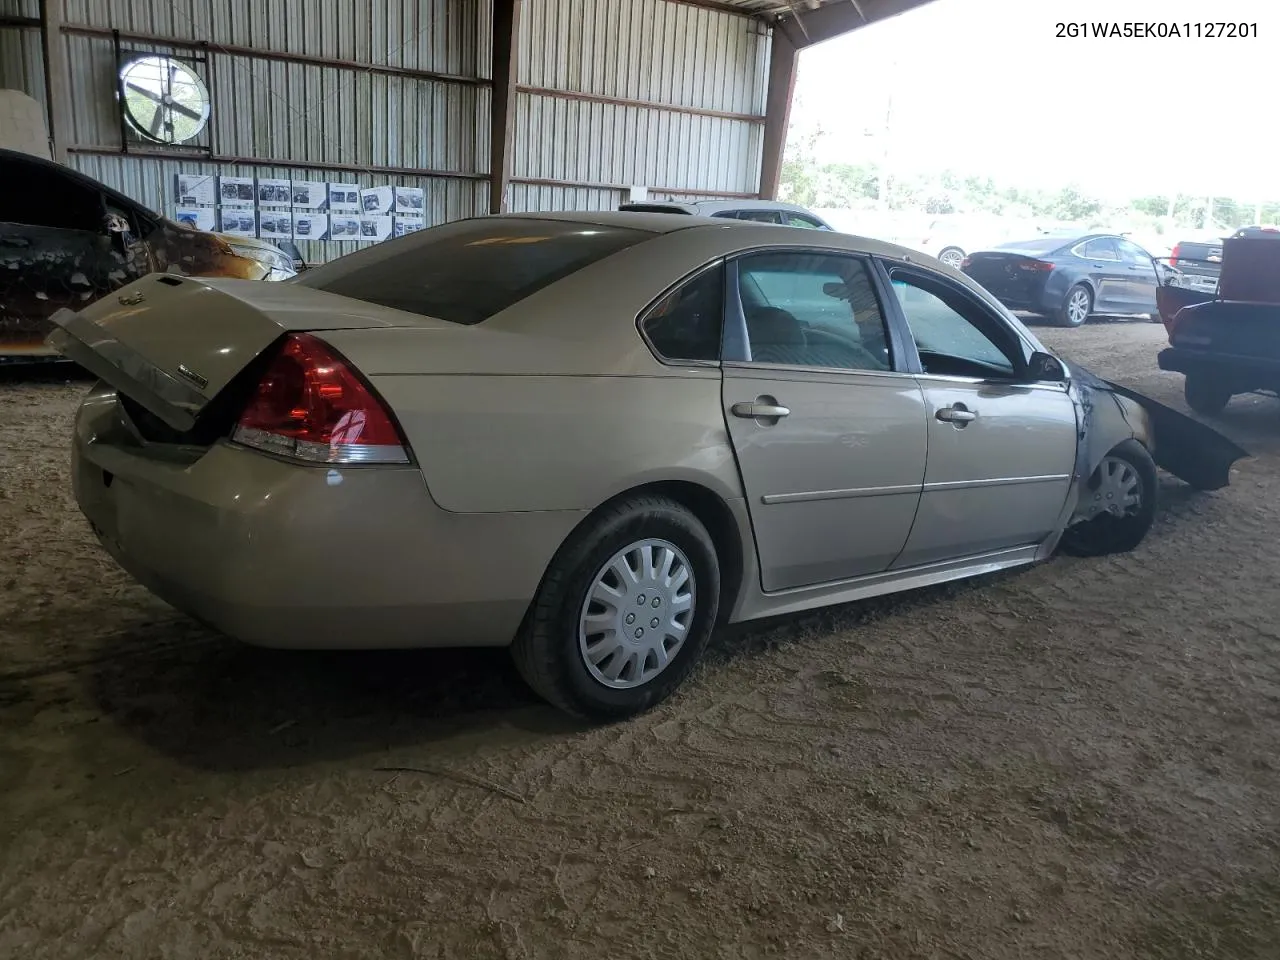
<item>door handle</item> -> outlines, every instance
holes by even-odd
[[[965,408],[961,404],[942,408],[936,411],[935,416],[937,420],[954,424],[961,427],[977,418],[978,414]]]
[[[761,397],[752,402],[739,402],[732,405],[730,409],[735,416],[746,419],[773,420],[788,416],[791,412],[789,408],[779,405],[770,398]]]

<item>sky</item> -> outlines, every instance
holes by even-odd
[[[805,50],[800,57],[790,137],[822,127],[817,156],[821,162],[879,162],[887,141],[892,167],[911,172],[955,171],[990,175],[998,184],[1055,189],[1073,183],[1092,195],[1115,200],[1172,192],[1280,200],[1280,108],[1275,101],[1280,55],[1280,0],[937,0],[924,6]],[[1058,22],[1194,23],[1209,18],[1256,24],[1256,39],[1055,37]],[[890,92],[892,103],[889,137],[884,137]]]

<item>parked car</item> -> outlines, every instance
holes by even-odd
[[[954,268],[959,269],[965,257],[973,251],[988,249],[1010,240],[1020,232],[1030,235],[1033,231],[1024,224],[1009,219],[996,216],[951,215],[937,218],[931,222],[925,236],[916,246],[922,251]]]
[[[281,285],[152,275],[124,288],[129,314],[106,302],[57,314],[53,344],[101,378],[78,411],[72,453],[75,497],[104,547],[138,580],[178,608],[248,643],[290,647],[509,646],[533,689],[566,710],[596,718],[626,717],[661,701],[688,676],[715,624],[788,613],[1032,563],[1061,547],[1085,555],[1130,550],[1148,533],[1157,501],[1156,456],[1204,427],[1055,358],[978,284],[920,262],[906,249],[844,235],[698,217],[598,212],[492,216],[440,225],[339,258]]]
[[[619,207],[619,211],[630,212],[667,213],[735,219],[813,229],[831,230],[831,226],[815,214],[801,206],[778,201],[758,200],[697,200],[693,201],[653,201],[626,203]]]
[[[1258,392],[1280,395],[1280,245],[1274,232],[1245,228],[1224,241],[1220,275],[1215,282],[1215,292],[1209,293],[1180,284],[1167,286],[1159,291],[1161,317],[1168,332],[1169,346],[1158,355],[1160,369],[1184,373],[1185,402],[1195,411],[1210,416],[1221,412],[1235,394]]]
[[[962,262],[962,269],[1008,307],[1048,316],[1062,326],[1079,327],[1091,316],[1143,315],[1157,323],[1159,319],[1155,292],[1161,281],[1161,267],[1145,249],[1121,237],[1103,234],[1048,236],[1007,243],[990,250],[973,253]]]
[[[284,278],[295,274],[291,261],[268,243],[253,238],[233,237],[203,232],[165,218],[95,180],[59,164],[25,153],[0,149],[0,223],[0,361],[52,356],[44,342],[52,327],[48,319],[60,308],[79,308],[148,273],[155,271],[249,279]]]

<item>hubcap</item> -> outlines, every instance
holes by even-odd
[[[1089,297],[1086,291],[1081,290],[1077,290],[1071,297],[1068,304],[1068,313],[1069,317],[1073,323],[1083,323],[1087,317],[1089,308]]]
[[[694,613],[696,597],[694,571],[681,549],[664,540],[652,539],[633,543],[614,555],[595,575],[582,607],[578,635],[580,653],[592,678],[613,689],[630,689],[649,682],[668,666],[686,640]]]
[[[1098,467],[1097,484],[1091,492],[1090,516],[1108,514],[1120,518],[1137,515],[1142,503],[1142,481],[1136,470],[1125,460],[1114,457],[1106,457]]]
[[[963,254],[953,250],[948,250],[943,253],[940,260],[947,265],[958,269],[963,261]]]

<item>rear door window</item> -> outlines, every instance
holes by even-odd
[[[583,222],[511,218],[481,218],[442,225],[379,244],[312,269],[291,282],[391,308],[463,324],[476,324],[587,266],[654,236],[652,232]]]
[[[1087,259],[1106,261],[1120,261],[1120,254],[1113,239],[1109,238],[1097,238],[1087,242],[1078,248],[1081,256]]]
[[[720,359],[721,335],[724,310],[724,269],[722,263],[703,271],[664,296],[650,309],[641,322],[641,329],[655,352],[664,360],[716,362]]]

